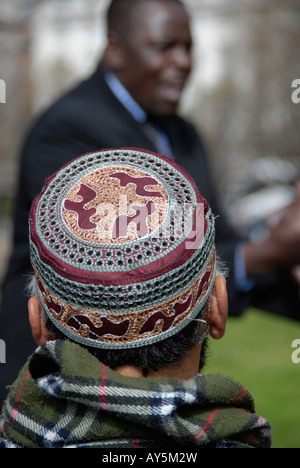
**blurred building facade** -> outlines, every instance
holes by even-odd
[[[184,0],[191,13],[194,42],[195,67],[184,96],[182,110],[200,129],[210,150],[212,171],[222,200],[232,221],[239,229],[253,221],[259,221],[261,217],[290,200],[293,195],[292,185],[300,178],[300,104],[292,103],[292,81],[300,77],[300,0],[190,0]],[[109,0],[0,0],[0,78],[6,82],[6,103],[0,105],[0,223],[4,256],[8,253],[11,230],[9,206],[16,189],[19,149],[32,117],[43,109],[70,86],[90,73],[97,62],[105,42],[105,29],[104,16]],[[258,193],[264,197],[258,208],[257,199],[248,197]],[[278,197],[274,203],[274,189]],[[243,218],[246,206],[248,215]]]
[[[239,228],[247,227],[247,223],[259,222],[271,212],[290,202],[295,192],[291,188],[300,177],[300,106],[292,102],[292,82],[300,76],[300,49],[298,45],[300,38],[300,5],[298,1],[230,0],[207,0],[194,5],[196,19],[194,25],[196,44],[196,67],[192,91],[186,101],[185,110],[191,116],[207,138],[211,153],[212,167],[223,203],[233,223]],[[204,66],[212,60],[212,64]],[[203,70],[208,72],[202,75]]]

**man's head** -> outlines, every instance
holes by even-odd
[[[150,115],[159,116],[168,116],[175,113],[184,86],[191,70],[191,48],[192,42],[188,15],[180,0],[113,0],[108,11],[108,43],[103,56],[103,65],[109,70],[114,73],[141,107]]]
[[[227,312],[227,301],[225,281],[217,272],[214,238],[214,218],[206,201],[199,193],[193,181],[184,170],[167,158],[140,150],[120,149],[85,155],[66,165],[47,181],[42,192],[33,203],[30,218],[30,240],[31,258],[35,273],[36,297],[29,300],[29,313],[33,334],[39,345],[54,337],[72,340],[86,347],[113,369],[128,365],[147,371],[168,368],[191,353],[198,357],[192,361],[199,367],[201,346],[206,336],[206,327],[210,325],[210,333],[213,338],[220,339],[224,335]],[[40,309],[44,310],[47,321],[40,314]]]

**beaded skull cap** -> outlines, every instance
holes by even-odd
[[[47,314],[59,330],[72,339],[89,346],[107,349],[141,347],[167,338],[177,333],[199,314],[211,293],[215,275],[214,218],[206,201],[199,193],[192,179],[182,168],[166,157],[140,150],[126,149],[108,150],[82,156],[69,163],[47,180],[41,193],[33,202],[30,218],[30,252],[38,289],[39,298]]]

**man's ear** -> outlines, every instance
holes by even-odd
[[[46,327],[43,319],[41,315],[41,306],[39,301],[37,297],[33,296],[28,300],[28,306],[29,320],[32,332],[32,335],[37,345],[40,346],[46,343],[50,339],[50,335]]]
[[[107,69],[112,72],[116,73],[122,71],[124,64],[124,57],[123,42],[117,32],[110,32],[107,44],[102,56],[102,62]]]
[[[211,303],[211,307],[209,316],[210,328],[210,334],[212,338],[216,339],[220,339],[224,336],[225,332],[227,319],[228,315],[228,298],[226,284],[226,279],[222,275],[218,275],[215,281],[215,289],[213,297]]]

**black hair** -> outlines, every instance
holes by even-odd
[[[162,341],[143,347],[117,350],[103,349],[85,346],[81,345],[86,349],[102,363],[113,369],[123,365],[132,365],[142,370],[144,376],[147,376],[150,370],[156,372],[159,368],[164,367],[178,360],[187,354],[194,346],[198,345],[201,341],[200,325],[196,320],[192,320],[187,326],[178,333]],[[51,320],[47,316],[45,319],[45,324],[48,330],[53,336],[54,339],[74,341],[57,329]],[[205,364],[205,358],[207,346],[206,338],[202,343],[200,367],[202,369]],[[208,307],[207,303],[203,310],[199,313],[198,318],[205,316]]]
[[[135,11],[136,6],[141,4],[141,3],[149,0],[112,0],[108,8],[106,17],[107,23],[108,31],[112,31],[119,32],[122,26],[127,26],[130,15],[132,11]],[[151,0],[152,1],[156,1],[160,3],[165,3],[170,2],[179,4],[183,6],[182,1],[180,0]]]

